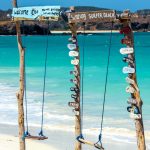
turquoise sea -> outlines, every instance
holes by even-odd
[[[50,35],[49,38],[48,59],[47,66],[46,91],[46,98],[44,114],[44,122],[47,128],[52,128],[60,130],[73,130],[74,122],[74,115],[71,108],[69,108],[67,102],[72,101],[71,96],[70,87],[74,85],[69,80],[74,77],[68,73],[74,68],[70,63],[71,58],[68,55],[69,51],[67,47],[69,36],[55,35]],[[84,117],[83,124],[85,135],[87,132],[94,135],[98,134],[98,128],[100,127],[102,104],[103,98],[106,67],[110,34],[106,33],[104,34],[94,35],[78,36],[80,49],[82,59],[83,41],[85,37],[85,67],[84,90]],[[112,41],[110,62],[105,111],[104,126],[104,136],[108,137],[112,137],[116,140],[121,140],[128,142],[135,142],[134,121],[129,118],[129,114],[126,110],[127,104],[127,98],[131,96],[124,91],[127,85],[125,78],[127,75],[122,74],[122,68],[127,65],[122,60],[123,56],[119,52],[120,48],[126,47],[119,42],[123,37],[119,33],[114,33],[112,37]],[[16,36],[0,36],[0,117],[0,123],[11,124],[17,124],[17,105],[16,94],[19,84],[19,55],[17,47]],[[39,126],[41,119],[41,107],[43,83],[44,63],[46,43],[46,36],[25,36],[23,39],[24,46],[26,47],[26,68],[28,108],[29,125],[34,126],[34,125]],[[135,33],[135,45],[137,69],[137,77],[142,98],[144,102],[143,109],[144,122],[147,140],[150,141],[150,99],[149,101],[150,93],[150,33]]]

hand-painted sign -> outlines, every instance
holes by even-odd
[[[16,21],[19,20],[52,20],[57,21],[59,17],[60,7],[61,6],[34,6],[32,7],[27,7],[13,8],[12,19]]]
[[[101,10],[101,11],[85,12],[80,12],[70,13],[68,14],[69,20],[69,22],[73,23],[78,22],[91,22],[106,21],[114,21],[116,18],[116,12],[113,10]]]

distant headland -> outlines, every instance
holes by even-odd
[[[132,13],[136,14],[140,16],[140,18],[132,20],[132,27],[134,31],[141,32],[146,32],[150,31],[150,9],[146,9],[142,10],[138,10],[135,12]],[[21,24],[21,28],[24,29],[24,34],[29,35],[44,35],[47,29],[47,24],[43,22],[28,21],[23,24]],[[99,33],[102,29],[102,31],[110,30],[111,26],[111,23],[106,23],[96,22],[98,23],[93,23],[87,24],[86,29],[87,31],[97,33],[95,32]],[[65,21],[60,19],[58,22],[51,22],[50,25],[50,30],[53,31],[58,31],[56,32],[50,32],[53,33],[61,33],[62,30],[62,33],[67,33],[69,32],[64,32],[69,30],[69,28],[66,22]],[[15,35],[16,33],[15,24],[10,23],[6,22],[0,22],[0,35]],[[103,8],[84,6],[77,6],[79,7],[75,7],[76,11],[85,11],[83,12],[90,11],[94,11],[106,9],[107,8]],[[10,9],[8,10],[0,10],[0,21],[5,20],[9,20],[8,15],[9,14],[11,14],[12,10]],[[116,31],[120,28],[120,24],[119,23],[115,23],[114,25],[114,29],[112,29]],[[80,25],[80,27],[78,27],[78,30],[82,31],[83,30]],[[63,10],[68,9],[66,8],[60,8]],[[121,13],[122,12],[118,10],[117,13]]]

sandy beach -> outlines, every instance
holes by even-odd
[[[19,149],[18,138],[14,136],[2,134],[0,136],[0,150],[15,150]],[[55,148],[49,145],[36,142],[31,140],[27,140],[26,143],[26,149],[29,150],[34,150],[32,149],[41,150],[41,149],[48,150],[56,150]]]
[[[57,130],[50,129],[52,130],[45,130],[45,135],[49,137],[49,139],[44,141],[40,141],[26,140],[26,149],[29,150],[42,150],[40,149],[49,150],[73,150],[74,148],[75,137],[73,132]],[[17,132],[17,127],[18,126],[1,124],[0,127],[0,132],[1,130],[0,137],[0,150],[15,150],[19,149],[18,139]],[[129,141],[121,142],[109,139],[109,138],[103,140],[103,144],[106,149],[118,150],[125,150],[129,149],[136,150],[136,143],[133,143]],[[83,144],[83,150],[92,150],[95,148],[87,145],[86,145]],[[96,138],[93,136],[88,137],[90,141],[96,141]],[[34,131],[38,129],[34,128],[34,130]],[[31,129],[32,131],[33,129],[33,128]],[[85,138],[87,138],[86,135]],[[149,148],[150,147],[146,148],[149,149]],[[113,149],[112,148],[113,146]]]
[[[77,33],[81,33],[92,34],[107,33],[109,33],[112,31],[108,30],[88,30],[84,31],[82,30],[78,30]],[[54,34],[70,34],[71,32],[70,30],[66,31],[68,30],[64,31],[66,30],[62,31],[57,31],[51,30],[51,33]],[[119,30],[113,30],[112,32],[115,33],[119,33]]]
[[[4,125],[0,125],[0,129],[1,133],[0,134],[0,150],[15,150],[19,149],[19,143],[17,133],[17,127],[15,126],[6,125],[2,124]],[[26,150],[36,150],[34,149],[39,150],[43,149],[46,150],[57,150],[57,149],[49,144],[48,144],[44,142],[37,141],[31,140],[26,140]]]

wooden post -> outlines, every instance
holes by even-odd
[[[73,66],[75,67],[75,70],[77,70],[77,75],[75,77],[77,81],[76,89],[77,87],[79,90],[79,94],[78,92],[77,96],[76,100],[75,100],[78,105],[78,108],[74,109],[79,113],[77,114],[75,114],[75,136],[78,137],[81,133],[81,118],[80,103],[80,62],[77,66]],[[70,23],[69,21],[69,26],[72,33],[72,36],[75,40],[76,38],[76,43],[77,49],[76,49],[79,53],[79,49],[77,39],[77,30],[76,23]],[[81,143],[76,140],[75,146],[75,150],[81,150],[82,146],[81,147]],[[71,7],[70,10],[73,11],[74,11],[74,7]],[[76,58],[80,60],[80,55]]]
[[[16,26],[17,38],[18,46],[20,57],[20,81],[19,79],[20,83],[20,88],[16,95],[17,95],[18,105],[18,118],[19,134],[19,138],[20,150],[25,150],[25,138],[23,137],[24,135],[25,130],[24,123],[24,110],[23,106],[24,90],[24,59],[25,51],[22,45],[21,33],[20,26],[20,22],[18,21],[16,21]],[[13,7],[17,7],[17,0],[13,0]]]
[[[139,89],[138,91],[136,87],[138,87],[136,75],[136,65],[135,58],[135,54],[133,51],[133,54],[129,54],[128,57],[132,60],[133,60],[134,63],[133,64],[129,62],[129,66],[131,66],[135,68],[135,72],[133,75],[132,73],[130,77],[133,81],[134,79],[135,85],[131,84],[129,85],[136,89],[134,93],[132,95],[131,93],[131,98],[135,99],[137,103],[137,105],[136,105],[139,110],[139,111],[141,115],[141,119],[135,119],[135,125],[136,129],[137,141],[138,150],[146,150],[145,140],[144,129],[143,121],[142,116],[142,107],[143,103],[141,99]],[[128,42],[126,44],[127,46],[133,48],[134,50],[134,37],[133,32],[131,27],[131,23],[129,11],[125,11],[122,15],[124,16],[120,18],[120,22],[122,23],[123,28],[128,28],[129,26],[129,31],[131,28],[131,31],[127,33],[122,33],[124,34],[126,39],[128,39]]]

